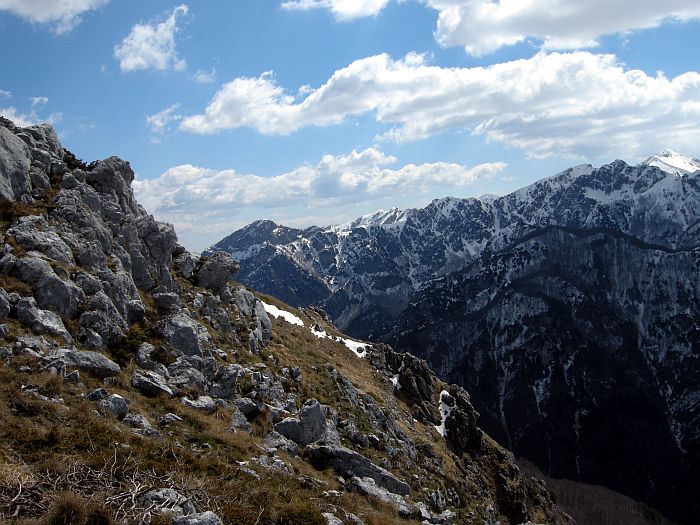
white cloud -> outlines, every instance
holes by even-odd
[[[153,115],[148,116],[146,120],[153,134],[157,136],[161,136],[167,133],[173,125],[182,119],[182,116],[177,113],[181,105],[177,103],[172,105],[160,112]]]
[[[213,68],[209,71],[202,70],[198,70],[191,76],[197,83],[206,84],[212,83],[216,81],[217,76],[217,72],[216,68],[212,67]]]
[[[119,61],[121,71],[126,72],[153,68],[159,70],[184,70],[186,66],[185,60],[179,59],[176,52],[175,35],[179,29],[177,25],[178,18],[188,12],[188,8],[185,4],[175,7],[172,13],[165,21],[134,25],[130,33],[114,50],[114,55]]]
[[[38,96],[40,97],[32,97],[30,98],[31,102],[31,106],[33,107],[46,105],[49,101],[48,97],[42,96]]]
[[[51,24],[54,32],[58,34],[68,32],[80,23],[81,15],[107,4],[110,0],[0,0],[0,9],[11,13],[34,23]]]
[[[20,112],[14,107],[8,107],[4,108],[0,108],[0,115],[12,121],[16,126],[21,127],[25,127],[34,125],[38,123],[36,118],[37,118],[35,113],[28,114],[24,114]]]
[[[435,36],[439,43],[445,46],[463,46],[468,53],[478,56],[492,52],[502,47],[519,43],[531,38],[542,41],[545,49],[577,49],[597,46],[599,37],[612,34],[623,34],[633,31],[656,27],[669,19],[684,21],[700,17],[700,4],[695,0],[587,0],[503,0],[496,2],[489,0],[424,0],[426,4],[439,12]]]
[[[338,21],[346,21],[358,18],[377,15],[389,2],[389,0],[293,0],[281,3],[282,8],[290,10],[299,10],[326,9],[330,10]]]
[[[312,90],[301,100],[277,84],[269,71],[257,78],[238,78],[224,85],[215,95],[203,113],[182,119],[180,129],[203,134],[247,126],[267,135],[285,135],[308,126],[340,125],[350,117],[371,114],[381,126],[393,126],[379,138],[401,142],[414,141],[452,130],[466,131],[527,151],[532,157],[558,154],[591,159],[610,154],[634,157],[658,149],[658,140],[681,149],[699,143],[700,73],[690,72],[669,79],[662,73],[651,76],[639,70],[626,69],[613,55],[600,55],[587,52],[559,53],[541,53],[530,58],[483,67],[467,68],[445,68],[427,65],[420,55],[410,54],[401,60],[393,60],[384,54],[358,60],[337,71],[320,87]]]
[[[210,232],[213,223],[226,224],[231,232],[234,218],[259,207],[259,215],[272,216],[275,209],[283,210],[285,222],[295,220],[294,209],[303,217],[308,215],[310,210],[317,213],[324,208],[336,214],[338,204],[367,202],[390,196],[405,195],[416,196],[428,194],[437,187],[463,187],[502,172],[506,167],[505,163],[497,162],[468,167],[450,163],[410,164],[394,169],[388,166],[396,163],[397,159],[373,148],[338,156],[326,155],[315,166],[305,165],[277,176],[265,177],[228,170],[219,171],[190,165],[174,166],[155,179],[134,181],[134,190],[140,202],[160,219],[175,223],[179,234],[190,231]]]
[[[6,90],[0,89],[0,98],[10,98],[12,97],[12,93],[11,92]]]
[[[17,127],[23,127],[32,126],[44,122],[53,125],[59,123],[62,119],[62,112],[52,112],[46,117],[42,117],[38,114],[34,105],[29,113],[25,113],[12,106],[4,108],[0,108],[0,115],[12,121]]]

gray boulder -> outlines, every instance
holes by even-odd
[[[176,309],[180,306],[180,299],[178,294],[173,292],[164,292],[162,293],[156,293],[152,294],[152,298],[153,298],[159,311],[163,312],[167,312]]]
[[[24,142],[8,129],[0,126],[0,202],[8,202],[19,201],[24,195],[29,196],[31,192],[31,182],[29,174],[31,159],[30,150]]]
[[[239,311],[242,317],[248,318],[252,317],[256,301],[255,296],[249,291],[241,287],[234,291],[232,299],[233,303]]]
[[[9,314],[11,310],[11,306],[9,296],[6,291],[2,288],[0,288],[0,320],[5,319]]]
[[[124,418],[128,412],[128,403],[124,398],[117,394],[112,394],[99,401],[98,405],[103,413],[112,413],[119,419]]]
[[[219,366],[214,373],[212,379],[212,383],[210,387],[210,393],[214,396],[220,398],[229,399],[236,396],[236,388],[238,381],[246,374],[246,369],[239,365],[231,364],[229,365]]]
[[[208,511],[203,513],[191,514],[179,516],[173,519],[172,525],[223,525],[222,520],[217,515],[210,511]]]
[[[255,318],[257,323],[257,327],[260,331],[262,338],[262,342],[263,346],[267,346],[271,340],[272,328],[272,324],[262,302],[256,299],[254,310]]]
[[[161,426],[167,426],[172,424],[176,422],[182,421],[182,418],[172,413],[167,413],[160,419],[159,424]]]
[[[180,400],[184,406],[206,412],[214,412],[216,409],[216,404],[214,400],[209,396],[200,396],[196,399],[191,401],[188,397],[184,397]]]
[[[175,256],[173,260],[175,269],[181,276],[187,279],[192,277],[200,259],[188,251],[183,251],[183,252]]]
[[[153,354],[156,350],[156,347],[149,343],[143,342],[137,350],[136,361],[141,368],[154,372],[166,379],[170,376],[167,367],[163,364],[153,359]]]
[[[34,295],[38,305],[44,308],[54,311],[71,319],[76,317],[79,312],[81,306],[85,300],[85,294],[80,288],[70,281],[64,281],[54,274],[48,274],[38,283],[34,290]]]
[[[207,355],[212,347],[209,334],[206,328],[183,312],[180,312],[170,316],[158,323],[157,328],[160,334],[177,353],[189,356],[200,356]]]
[[[72,338],[59,316],[55,313],[50,311],[39,309],[34,298],[21,298],[17,304],[17,316],[21,324],[28,327],[34,332],[38,334],[48,333],[63,338],[69,345],[72,341]]]
[[[334,514],[326,512],[322,514],[326,521],[327,525],[344,525],[342,520],[335,516]]]
[[[291,440],[300,445],[304,446],[321,439],[325,436],[326,428],[326,408],[315,399],[311,399],[306,401],[300,410],[297,417],[290,417],[285,419],[274,425],[274,430],[283,436]]]
[[[252,426],[248,421],[243,413],[234,406],[231,423],[231,429],[235,431],[241,431],[249,433],[252,432]]]
[[[271,431],[266,437],[265,442],[266,447],[284,451],[291,456],[296,456],[299,451],[299,446],[294,442],[275,431]]]
[[[122,419],[122,423],[134,429],[134,433],[141,436],[153,439],[159,439],[163,436],[155,429],[153,427],[146,417],[140,414],[132,412],[130,412]]]
[[[200,286],[215,291],[222,289],[233,277],[238,271],[240,267],[237,261],[229,254],[225,252],[216,252],[203,260],[195,273],[196,283]]]
[[[48,276],[55,275],[54,271],[47,261],[38,257],[24,257],[15,260],[12,268],[10,274],[19,278],[23,283],[34,284]]]
[[[170,488],[161,488],[148,491],[142,496],[142,500],[145,506],[157,512],[171,512],[177,515],[189,515],[194,514],[196,509],[190,499]]]
[[[145,395],[150,396],[155,396],[164,395],[170,397],[174,395],[173,391],[170,388],[163,377],[153,371],[141,370],[136,370],[132,377],[131,385]]]
[[[174,391],[178,391],[182,389],[191,389],[196,391],[202,393],[206,390],[208,383],[207,379],[202,372],[195,367],[195,362],[190,358],[183,356],[178,358],[175,362],[168,366],[168,376],[169,374],[168,384]]]
[[[331,467],[341,476],[348,478],[355,476],[362,478],[367,477],[371,478],[380,486],[395,494],[404,495],[410,494],[410,486],[404,481],[400,480],[383,468],[373,463],[366,457],[350,449],[340,446],[335,446],[311,444],[304,449],[305,454],[315,468],[322,470]]]
[[[82,351],[66,349],[61,349],[53,352],[50,357],[62,359],[68,367],[76,368],[82,371],[93,375],[99,378],[113,377],[119,374],[121,370],[119,366],[108,358],[100,353],[93,351]]]
[[[374,497],[383,502],[395,506],[400,516],[406,518],[419,515],[420,511],[413,505],[407,503],[403,497],[377,485],[374,479],[370,477],[361,478],[354,475],[347,486],[349,491],[358,493],[367,496]]]
[[[57,135],[54,129],[49,124],[41,124],[24,128],[22,131],[30,136],[33,147],[49,153],[52,158],[63,158],[63,149],[60,143]]]
[[[21,247],[28,251],[35,250],[45,255],[49,258],[72,266],[75,262],[71,250],[64,241],[42,216],[24,216],[19,218],[18,224],[8,230],[7,235],[12,236]]]

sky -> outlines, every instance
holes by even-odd
[[[700,157],[700,8],[698,0],[281,0],[190,0],[185,3],[157,0],[0,0],[0,113],[23,126],[47,121],[55,127],[64,146],[86,162],[116,155],[128,160],[137,175],[133,187],[140,203],[157,218],[174,224],[182,245],[198,252],[253,220],[268,219],[291,226],[338,224],[379,209],[419,207],[444,196],[466,197],[506,193],[580,163],[599,165],[621,158],[632,165],[667,147],[690,157]]]

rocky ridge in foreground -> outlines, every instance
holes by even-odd
[[[380,345],[368,345],[342,337],[320,310],[295,310],[270,297],[261,297],[230,280],[239,266],[225,253],[200,258],[179,246],[172,226],[154,221],[135,200],[130,186],[134,175],[128,163],[115,157],[87,165],[62,148],[50,126],[17,128],[0,119],[0,337],[0,517],[16,524],[71,517],[69,522],[170,523],[181,525],[321,523],[336,524],[419,523],[571,523],[554,505],[543,485],[521,475],[510,454],[481,431],[466,390],[440,382],[421,360]]]

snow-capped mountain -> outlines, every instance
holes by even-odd
[[[694,172],[700,170],[700,160],[696,159],[690,159],[670,149],[664,149],[659,153],[648,158],[644,164],[657,167],[670,174],[681,175],[689,174]]]
[[[313,304],[324,307],[339,326],[352,335],[381,339],[424,358],[445,377],[468,388],[486,430],[554,476],[563,476],[603,484],[656,505],[680,521],[691,522],[700,512],[692,490],[700,456],[700,163],[666,149],[634,167],[619,160],[598,168],[581,164],[502,197],[435,200],[423,209],[381,211],[337,227],[292,229],[266,221],[251,224],[212,247],[228,251],[241,260],[241,281],[298,305]]]
[[[462,268],[481,253],[496,251],[533,231],[551,225],[588,229],[614,229],[649,243],[675,249],[691,246],[697,237],[698,198],[689,168],[698,163],[666,150],[637,166],[630,166],[619,160],[595,170],[591,165],[580,165],[499,198],[488,197],[463,199],[451,198],[438,199],[421,209],[379,211],[339,226],[298,229],[278,225],[270,221],[257,221],[237,231],[211,247],[211,251],[226,250],[241,262],[240,281],[298,306],[316,304],[327,310],[340,329],[359,337],[373,337],[391,325],[396,316],[408,303],[410,296],[431,280]]]

